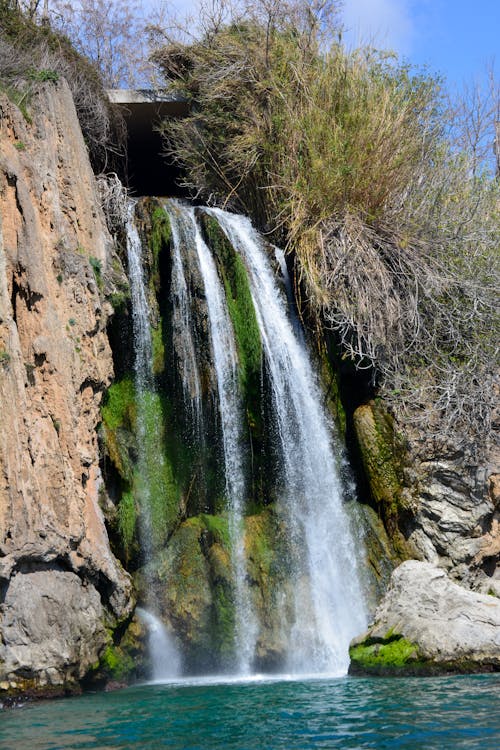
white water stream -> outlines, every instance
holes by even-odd
[[[334,443],[334,432],[321,404],[321,393],[312,368],[302,331],[275,279],[263,242],[246,218],[215,209],[206,209],[218,222],[246,266],[271,385],[277,452],[280,458],[278,509],[288,531],[291,547],[298,551],[290,570],[291,587],[280,605],[287,648],[287,672],[294,674],[346,673],[348,665],[349,641],[366,628],[366,614],[358,570],[358,558],[349,521],[343,502],[338,457]],[[174,328],[180,349],[186,401],[190,400],[194,418],[201,423],[201,390],[182,249],[185,245],[195,252],[204,287],[219,405],[234,580],[235,625],[233,670],[236,675],[251,675],[259,629],[248,586],[244,543],[243,522],[249,492],[245,476],[244,415],[240,392],[236,346],[224,291],[215,262],[198,226],[194,209],[172,200],[164,204],[171,221],[173,245],[171,290]],[[154,387],[149,313],[143,275],[141,242],[134,224],[131,206],[128,227],[128,258],[132,300],[138,418],[139,469],[147,477],[147,456],[140,456],[146,427],[141,417],[141,398]],[[154,615],[148,613],[154,664],[159,664],[167,645],[155,636]],[[147,560],[151,521],[144,512],[142,535]],[[170,654],[167,662],[178,664]],[[139,500],[147,508],[147,497]],[[278,255],[284,273],[284,259]],[[164,677],[173,677],[162,668]],[[147,480],[142,491],[147,494]]]
[[[321,404],[321,396],[304,343],[296,334],[287,313],[286,303],[277,285],[268,259],[259,236],[246,218],[218,210],[209,210],[217,219],[235,249],[240,253],[247,267],[253,300],[272,382],[272,389],[282,463],[282,480],[281,507],[287,516],[291,535],[304,550],[303,568],[295,571],[295,621],[290,637],[288,651],[288,669],[293,672],[346,672],[349,663],[348,648],[351,639],[365,629],[366,615],[354,541],[343,502],[337,457],[332,444],[332,430]]]
[[[176,230],[173,234],[174,244],[182,242],[191,243],[196,249],[200,269],[203,279],[208,310],[210,335],[212,344],[219,402],[225,470],[225,480],[229,511],[229,530],[234,578],[235,620],[235,659],[234,670],[239,674],[250,674],[257,635],[257,624],[252,608],[247,584],[243,534],[243,514],[246,497],[242,433],[243,425],[243,413],[239,387],[238,364],[233,331],[227,307],[224,290],[218,275],[214,260],[203,238],[195,217],[194,210],[171,201],[170,218],[175,217],[176,212],[180,212],[185,220],[180,222],[174,218]],[[180,252],[178,247],[174,251],[174,257]]]
[[[151,476],[155,467],[151,466],[152,457],[148,453],[147,446],[152,444],[146,431],[153,430],[157,435],[161,435],[161,425],[153,423],[147,418],[148,396],[154,389],[154,380],[152,366],[152,343],[149,312],[144,275],[142,252],[142,243],[135,222],[135,201],[129,203],[127,226],[127,251],[128,275],[130,286],[134,345],[134,375],[137,407],[136,430],[137,452],[137,472],[140,479],[135,488],[137,495],[134,499],[138,502],[140,510],[140,529],[141,545],[147,572],[147,564],[151,559],[153,551],[153,533],[151,513]],[[150,654],[153,667],[153,679],[160,679],[178,676],[180,672],[180,657],[173,640],[161,622],[151,611],[141,610],[143,619],[148,629]],[[163,455],[155,455],[153,461],[157,464],[164,461]],[[148,610],[154,610],[154,602],[148,601],[148,591],[147,600]]]

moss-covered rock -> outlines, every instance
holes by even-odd
[[[398,518],[400,513],[406,509],[402,483],[402,473],[404,453],[404,445],[394,429],[393,418],[384,408],[380,398],[360,406],[354,411],[354,423],[356,435],[371,493],[393,542],[402,556],[406,557],[404,541],[398,531]]]
[[[351,646],[349,653],[351,661],[349,672],[353,674],[365,674],[388,675],[413,674],[423,670],[426,662],[420,658],[417,646],[401,636],[388,632],[385,639],[376,640],[368,638],[361,643]]]
[[[162,618],[170,624],[183,646],[185,667],[188,671],[229,667],[234,656],[234,612],[233,579],[227,517],[203,514],[188,519],[181,524],[172,536],[168,544],[140,574],[138,584],[142,591],[146,585],[152,588]]]
[[[102,686],[104,685],[123,686],[146,676],[148,668],[147,633],[137,614],[128,623],[125,628],[123,626],[110,635],[110,641],[104,649],[98,661],[84,681],[84,687]]]
[[[247,272],[244,263],[229,241],[215,218],[201,211],[198,216],[205,239],[214,254],[219,272],[224,285],[229,314],[233,325],[238,355],[240,380],[250,426],[253,430],[259,426],[260,416],[260,390],[262,355],[262,346],[259,329],[250,289]]]
[[[260,669],[276,669],[282,667],[286,655],[287,639],[294,613],[288,609],[287,603],[294,600],[290,590],[294,584],[290,579],[290,571],[295,567],[292,561],[294,551],[291,545],[290,535],[286,533],[286,527],[271,505],[259,513],[245,518],[245,547],[247,563],[247,571],[253,597],[254,608],[259,624],[259,634],[256,646],[256,666]]]
[[[386,595],[378,607],[368,632],[353,641],[350,649],[351,663],[350,672],[357,674],[404,675],[427,675],[453,673],[500,671],[500,601],[486,595],[468,590],[452,581],[443,570],[425,562],[411,560],[403,563],[393,572]]]
[[[128,482],[132,482],[135,447],[135,441],[133,437],[136,422],[137,412],[134,383],[132,377],[126,377],[110,385],[101,408],[102,423],[104,432],[105,446],[109,458],[122,478]]]
[[[101,409],[104,450],[119,478],[116,494],[117,512],[111,522],[118,534],[124,559],[128,561],[138,552],[137,527],[142,514],[144,528],[149,528],[151,545],[157,549],[163,544],[176,526],[179,510],[179,495],[166,442],[165,429],[165,405],[160,394],[154,391],[146,391],[138,399],[132,377],[126,377],[110,386]],[[139,414],[142,422],[143,439],[139,450],[137,443],[137,423]]]
[[[340,388],[340,375],[330,357],[323,334],[317,333],[315,337],[317,343],[319,355],[320,375],[325,391],[325,403],[334,420],[340,435],[345,439],[346,434],[347,420],[345,409],[341,399]]]

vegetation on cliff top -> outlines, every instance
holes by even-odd
[[[444,434],[457,428],[485,437],[490,432],[497,351],[490,331],[498,320],[494,279],[498,276],[498,226],[499,186],[470,153],[457,149],[450,139],[449,115],[439,81],[411,70],[390,55],[366,48],[348,52],[343,46],[333,4],[302,1],[268,3],[257,0],[243,13],[229,2],[217,3],[220,12],[205,15],[202,37],[171,37],[154,55],[166,78],[191,102],[191,116],[164,129],[169,152],[185,169],[186,184],[196,195],[251,215],[256,223],[295,255],[300,289],[322,322],[336,332],[341,351],[359,367],[370,368],[395,407]]]
[[[0,87],[21,110],[28,120],[30,100],[39,85],[46,82],[55,82],[61,77],[66,79],[71,90],[80,123],[94,170],[98,172],[114,168],[115,159],[124,159],[125,128],[122,117],[111,105],[106,94],[102,78],[97,68],[87,57],[76,50],[71,40],[49,23],[47,18],[39,19],[36,14],[39,3],[20,3],[15,0],[0,0]]]

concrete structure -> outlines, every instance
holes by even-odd
[[[163,120],[185,116],[188,112],[188,103],[175,92],[164,90],[146,90],[112,89],[107,92],[111,103],[116,105],[124,116],[128,133],[128,158],[124,176],[133,193],[137,195],[170,195],[182,192],[177,185],[179,171],[162,155],[163,143],[157,128]]]

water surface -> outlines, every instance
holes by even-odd
[[[368,679],[354,678],[228,682],[195,681],[139,686],[112,693],[102,693],[41,703],[0,711],[0,749],[5,750],[70,750],[84,748],[99,750],[122,748],[205,750],[220,748],[227,750],[286,750],[317,748],[394,748],[435,750],[460,749],[497,750],[500,746],[500,676],[465,676],[449,678]]]

